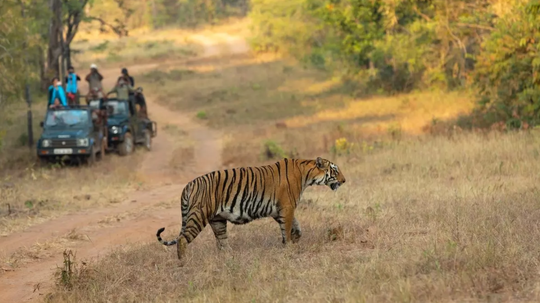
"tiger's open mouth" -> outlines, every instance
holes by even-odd
[[[337,182],[330,184],[331,189],[334,191],[335,191],[340,187],[341,183],[340,182]]]

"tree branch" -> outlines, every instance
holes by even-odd
[[[413,9],[416,13],[427,21],[430,22],[431,20],[432,19],[428,16],[419,11],[416,5],[413,5]]]
[[[78,27],[81,21],[80,15],[81,14],[77,13],[73,15],[73,21],[68,23],[68,29],[66,35],[66,44],[69,45],[70,45],[76,34],[78,30]]]
[[[479,25],[475,24],[460,23],[456,23],[454,24],[460,27],[467,27],[486,30],[492,31],[496,29],[495,28],[488,26]]]
[[[120,37],[127,36],[128,36],[128,30],[123,25],[119,26],[115,26],[98,17],[88,16],[86,18],[92,21],[98,21],[101,25],[102,28],[108,27],[109,28]]]
[[[21,15],[24,19],[25,18],[25,14],[26,8],[22,0],[19,0],[17,1],[21,7]]]

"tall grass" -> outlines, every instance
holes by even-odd
[[[484,135],[466,134],[452,138],[432,137],[393,144],[367,153],[357,150],[347,156],[335,157],[327,156],[341,166],[348,182],[335,193],[326,188],[310,188],[306,193],[296,212],[305,234],[298,244],[282,248],[277,224],[271,219],[260,220],[243,226],[230,226],[230,243],[234,251],[220,254],[215,248],[214,237],[209,227],[188,247],[187,266],[178,268],[175,249],[164,249],[150,234],[149,242],[124,247],[90,266],[92,274],[81,280],[69,291],[58,288],[49,302],[151,301],[156,302],[298,302],[302,301],[321,302],[422,302],[537,301],[540,297],[538,290],[538,267],[540,256],[536,241],[540,235],[538,197],[540,138],[536,134]],[[171,238],[177,234],[181,222],[165,222]]]

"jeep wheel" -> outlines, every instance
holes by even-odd
[[[152,137],[151,132],[147,129],[145,129],[143,133],[144,133],[144,145],[147,150],[147,151],[151,151],[152,145]]]
[[[133,139],[131,133],[127,132],[124,137],[124,141],[120,144],[118,145],[118,149],[119,153],[121,156],[125,156],[132,153],[134,148]]]

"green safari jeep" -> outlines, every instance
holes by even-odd
[[[107,140],[102,127],[93,120],[92,109],[87,106],[76,106],[72,107],[59,109],[49,109],[46,114],[45,120],[40,123],[43,131],[37,143],[37,156],[44,162],[50,162],[59,160],[66,157],[72,160],[83,161],[89,164],[93,164],[99,158],[104,157]]]

